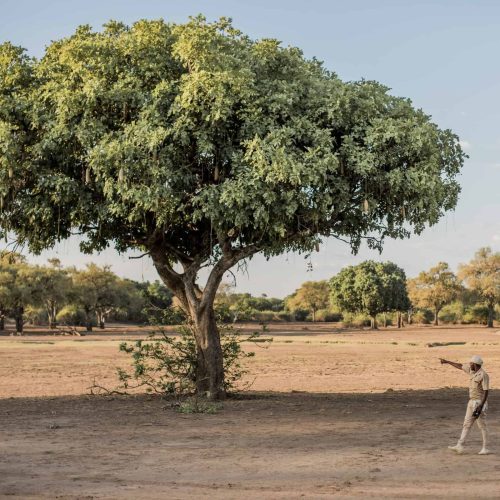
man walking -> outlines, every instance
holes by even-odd
[[[483,446],[479,453],[481,455],[486,455],[490,453],[487,447],[488,441],[488,431],[486,422],[487,402],[489,387],[489,377],[482,367],[483,361],[480,356],[474,355],[467,366],[440,358],[441,364],[448,364],[458,369],[465,371],[469,376],[470,381],[469,386],[469,400],[465,417],[461,436],[455,446],[449,446],[450,449],[460,454],[464,453],[464,443],[471,428],[475,420],[482,434]]]

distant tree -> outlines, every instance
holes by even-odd
[[[474,258],[467,264],[460,265],[458,275],[465,283],[468,288],[480,298],[486,305],[488,309],[487,327],[492,328],[493,324],[495,310],[495,306],[500,303],[500,252],[493,253],[490,247],[486,247],[477,251]]]
[[[76,298],[77,303],[81,306],[85,313],[86,319],[86,326],[88,331],[92,331],[92,322],[91,315],[95,314],[98,327],[104,330],[107,317],[114,311],[126,304],[128,299],[127,291],[124,289],[122,281],[111,271],[110,266],[99,266],[93,263],[86,265],[86,269],[73,271],[72,275]]]
[[[14,289],[16,276],[15,270],[12,266],[26,263],[25,257],[17,253],[3,250],[5,251],[0,251],[0,331],[5,330],[5,320],[9,312],[9,308],[13,305],[12,301],[13,297],[12,290]]]
[[[327,281],[309,281],[302,284],[300,288],[295,291],[292,295],[287,298],[286,303],[288,309],[292,311],[301,310],[306,310],[311,313],[312,321],[315,322],[316,318],[316,313],[318,310],[327,308],[329,304],[329,295],[330,293]]]
[[[330,279],[331,301],[343,311],[368,314],[371,318],[371,329],[378,329],[376,317],[378,313],[393,311],[403,311],[408,309],[409,303],[406,287],[406,277],[404,271],[392,262],[381,263],[372,261],[366,261],[358,265],[346,267],[337,275]]]
[[[31,285],[34,289],[32,293],[33,302],[42,304],[45,308],[47,313],[50,329],[56,328],[56,318],[59,311],[64,304],[71,300],[72,284],[71,279],[67,271],[63,269],[58,259],[51,259],[49,262],[50,266],[37,266],[32,268],[32,280]]]
[[[434,310],[434,325],[439,325],[439,313],[442,308],[453,301],[461,291],[461,287],[459,281],[454,273],[449,268],[448,264],[444,262],[440,262],[428,271],[423,271],[415,278],[408,280],[409,297],[412,305],[418,308],[428,308]]]
[[[140,291],[143,298],[143,313],[149,323],[154,324],[170,324],[172,317],[172,310],[173,294],[169,288],[156,279],[153,283],[148,282],[141,284]]]
[[[9,313],[14,318],[17,333],[22,334],[24,329],[24,314],[26,306],[36,302],[36,297],[38,290],[34,287],[33,270],[27,263],[14,263],[5,267],[3,272],[0,273],[0,301]]]
[[[355,252],[365,239],[370,247],[382,248],[385,237],[404,238],[438,222],[445,212],[455,207],[460,189],[456,179],[465,158],[455,134],[438,128],[424,112],[413,107],[408,99],[391,96],[386,86],[372,81],[344,82],[315,59],[306,59],[298,48],[281,46],[275,39],[254,40],[235,29],[227,18],[210,24],[201,16],[180,24],[141,20],[130,27],[116,22],[107,23],[101,33],[83,25],[72,35],[50,43],[41,59],[28,57],[23,49],[7,42],[0,46],[0,236],[10,233],[36,253],[77,232],[85,237],[80,247],[89,253],[113,245],[120,251],[137,250],[149,254],[163,282],[173,291],[193,325],[197,350],[197,391],[215,399],[224,397],[224,360],[213,306],[219,284],[230,268],[260,252],[268,257],[291,251],[310,253],[328,236],[347,241]],[[198,283],[201,268],[209,269],[206,284]]]

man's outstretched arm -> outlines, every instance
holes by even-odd
[[[439,357],[441,364],[448,364],[460,370],[464,369],[463,368],[463,365],[460,363],[456,363]]]

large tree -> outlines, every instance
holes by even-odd
[[[368,314],[371,318],[371,329],[377,329],[377,314],[393,311],[406,311],[410,305],[406,288],[406,276],[405,271],[392,262],[383,263],[371,261],[366,261],[356,266],[348,266],[330,280],[331,301],[342,310],[347,312],[362,313]]]
[[[120,253],[133,248],[148,254],[165,284],[171,289],[194,324],[198,352],[197,389],[215,398],[224,396],[223,358],[213,307],[216,291],[225,273],[239,262],[261,251],[267,257],[289,251],[312,252],[325,237],[344,239],[355,252],[364,238],[370,247],[381,248],[385,237],[404,238],[438,221],[445,211],[455,208],[460,187],[455,179],[465,159],[456,134],[438,128],[424,112],[414,108],[408,99],[391,96],[386,87],[373,81],[343,82],[315,59],[306,59],[300,50],[271,39],[253,40],[232,27],[227,18],[210,24],[199,16],[184,24],[169,24],[162,21],[139,21],[130,27],[111,21],[99,33],[84,25],[71,36],[51,43],[41,59],[30,58],[23,49],[7,43],[0,46],[0,222],[4,233],[10,231],[34,253],[76,233],[83,235],[82,251],[91,252],[113,245]],[[210,268],[205,286],[198,285],[198,274],[202,268]]]
[[[478,249],[473,259],[468,264],[464,264],[459,267],[459,276],[465,283],[473,293],[477,294],[480,300],[486,303],[488,310],[488,315],[487,326],[493,328],[494,312],[495,305],[500,304],[500,252],[493,253],[490,247]]]
[[[443,307],[453,301],[462,289],[456,275],[450,269],[447,263],[441,262],[427,271],[423,271],[415,278],[408,280],[409,297],[412,304],[419,308],[431,308],[434,312],[434,325],[438,326],[439,320],[439,313]]]

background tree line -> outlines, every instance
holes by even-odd
[[[0,256],[0,330],[6,330],[5,320],[10,317],[14,320],[16,331],[22,333],[24,324],[43,325],[55,328],[59,325],[85,326],[89,332],[95,325],[104,330],[107,320],[140,323],[164,322],[169,318],[176,319],[169,309],[172,304],[172,293],[159,282],[138,282],[118,277],[108,266],[101,267],[90,262],[83,270],[72,267],[63,268],[58,259],[51,259],[46,266],[28,264],[24,256],[14,253],[2,252]]]
[[[491,327],[500,313],[500,253],[493,253],[490,248],[481,248],[469,263],[460,265],[456,275],[444,261],[408,280],[404,271],[394,263],[366,261],[356,266],[348,266],[329,280],[304,282],[295,292],[283,299],[234,292],[234,287],[226,283],[220,285],[215,302],[215,309],[220,319],[226,322],[253,321],[341,321],[347,326],[370,326],[377,329],[378,324],[401,326],[405,323],[480,323]],[[61,325],[81,325],[90,330],[95,326],[104,329],[107,321],[114,321],[147,324],[179,324],[186,318],[169,289],[160,282],[138,282],[118,277],[109,267],[89,264],[83,269],[63,268],[58,259],[51,259],[46,266],[30,265],[22,255],[4,252],[0,257],[0,330],[5,330],[5,318],[12,317],[18,332],[23,332],[23,324],[47,325],[51,328]]]

